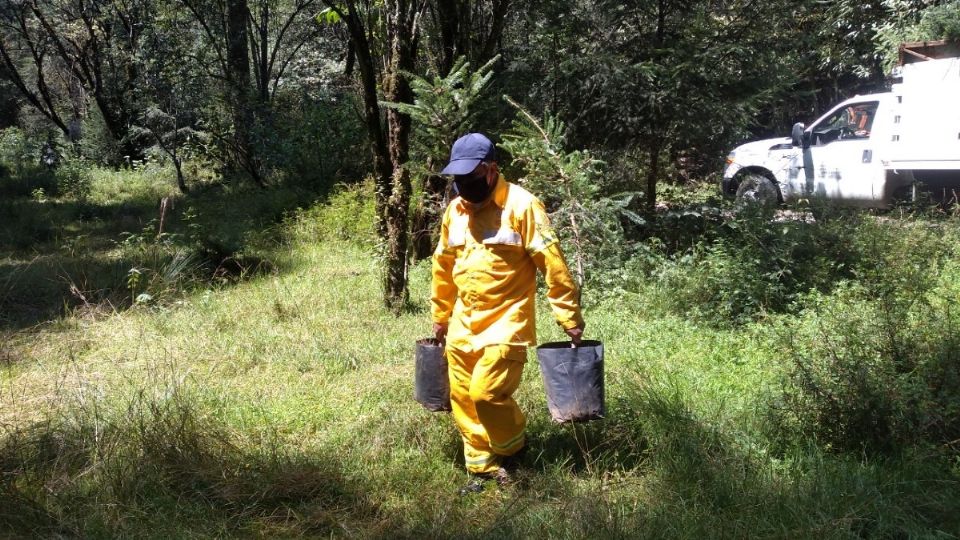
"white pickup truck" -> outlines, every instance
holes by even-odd
[[[899,67],[902,82],[893,85],[890,92],[858,96],[841,102],[806,128],[802,123],[795,124],[791,137],[763,140],[740,145],[728,155],[721,186],[723,193],[743,199],[772,203],[820,198],[849,206],[887,208],[897,199],[914,197],[921,188],[936,199],[956,202],[960,193],[960,58],[950,57],[907,63]]]

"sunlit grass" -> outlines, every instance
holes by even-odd
[[[100,168],[91,169],[91,192],[88,197],[91,203],[104,206],[144,202],[155,203],[164,197],[175,198],[181,196],[177,189],[175,172],[172,167],[152,163],[135,170],[116,170]]]
[[[373,250],[339,238],[357,229],[331,231],[309,214],[286,225],[272,256],[284,263],[250,279],[199,286],[166,301],[92,313],[77,309],[61,320],[6,335],[0,377],[0,534],[96,537],[258,536],[459,538],[522,537],[605,538],[640,537],[828,537],[957,535],[957,473],[917,455],[870,461],[828,455],[814,448],[773,456],[761,432],[762,408],[784,365],[767,321],[729,331],[645,309],[645,296],[624,296],[588,304],[587,335],[605,344],[608,419],[576,427],[551,424],[533,351],[517,398],[529,417],[530,450],[515,486],[461,499],[455,493],[465,479],[458,435],[449,415],[426,412],[412,400],[413,343],[429,333],[429,267],[424,261],[411,269],[411,308],[397,318],[382,307],[380,270]],[[538,320],[541,342],[564,339],[542,301]]]

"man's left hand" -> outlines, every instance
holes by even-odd
[[[579,346],[581,344],[584,328],[583,326],[580,326],[569,329],[566,329],[565,331],[575,345]]]

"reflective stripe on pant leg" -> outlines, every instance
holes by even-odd
[[[512,396],[520,383],[526,356],[526,348],[521,346],[497,345],[485,347],[484,353],[475,366],[470,386],[470,397],[473,401],[478,419],[485,429],[490,448],[494,453],[504,456],[513,454],[524,446],[525,417]]]
[[[470,396],[470,387],[475,366],[484,351],[466,352],[451,348],[446,348],[453,418],[462,436],[466,467],[468,471],[479,474],[495,471],[499,465],[497,456],[493,454],[489,446],[486,431],[478,419],[474,403]]]

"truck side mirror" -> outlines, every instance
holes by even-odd
[[[791,136],[792,134],[792,145],[806,148],[810,146],[809,139],[805,132],[805,125],[799,122],[793,125]]]

